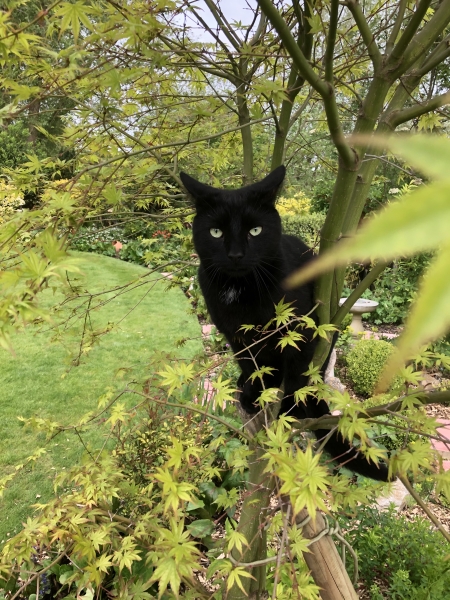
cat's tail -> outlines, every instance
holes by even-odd
[[[351,470],[359,474],[374,480],[387,482],[395,480],[395,477],[389,477],[388,467],[385,463],[379,462],[378,465],[372,462],[369,462],[359,449],[352,445],[348,440],[344,439],[340,433],[336,431],[325,444],[325,449],[340,466],[345,466]],[[321,370],[323,377],[327,369],[339,332],[335,332],[328,356]],[[328,406],[325,410],[325,403],[321,402],[317,404],[312,402],[314,412],[317,411],[316,418],[329,412]],[[314,432],[319,441],[324,439],[330,433],[329,430],[318,430]]]
[[[325,445],[326,450],[340,466],[345,466],[351,470],[359,474],[374,480],[387,482],[395,480],[395,477],[389,477],[388,468],[384,463],[379,462],[378,465],[368,461],[362,453],[347,440],[344,439],[339,432],[334,432]],[[323,430],[321,429],[314,432],[319,441],[323,440],[330,433],[329,430]]]

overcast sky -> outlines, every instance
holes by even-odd
[[[229,23],[233,21],[239,21],[244,25],[249,25],[253,19],[253,10],[248,7],[256,6],[256,0],[222,0],[218,2],[216,1],[216,5],[219,4],[225,16]],[[202,17],[212,27],[216,28],[216,22],[209,10],[202,0],[199,0],[196,5],[201,13]],[[197,31],[199,40],[212,41],[209,36],[209,35],[199,28]]]

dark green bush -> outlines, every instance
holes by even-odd
[[[113,243],[118,240],[121,240],[123,233],[121,227],[112,227],[108,229],[103,229],[95,227],[87,227],[80,229],[71,241],[71,249],[86,252],[92,252],[108,256],[115,256],[116,252]]]
[[[306,244],[313,248],[318,248],[320,237],[320,232],[323,226],[325,219],[325,215],[322,213],[313,213],[309,214],[293,216],[287,215],[282,217],[282,225],[284,233],[300,237]]]
[[[370,396],[373,392],[376,385],[379,379],[383,368],[395,348],[391,343],[381,340],[370,340],[361,340],[353,346],[346,356],[347,370],[348,375],[352,383],[355,392],[364,396]]]
[[[397,449],[406,448],[409,443],[419,440],[421,436],[404,430],[407,426],[407,422],[403,419],[393,416],[388,417],[384,416],[380,416],[375,418],[373,425],[373,430],[376,442],[381,445],[387,450],[389,454]],[[388,394],[381,394],[365,401],[363,405],[364,409],[385,404],[392,401],[392,396]],[[391,426],[387,426],[385,422],[389,422]],[[402,416],[409,416],[407,412]]]
[[[395,510],[381,511],[368,507],[360,507],[356,515],[340,518],[340,524],[346,532],[345,537],[358,555],[360,581],[370,593],[371,600],[439,600],[450,597],[450,565],[448,560],[449,546],[440,533],[431,528],[429,521],[421,519],[410,522],[400,515],[395,515]],[[353,572],[353,561],[348,560],[349,571]]]
[[[363,294],[364,298],[376,300],[379,304],[375,312],[363,316],[368,322],[376,324],[397,324],[403,322],[407,314],[418,287],[419,280],[429,264],[431,258],[431,254],[422,254],[410,258],[397,260],[387,267],[371,287]],[[351,290],[355,288],[365,273],[360,266],[349,267],[346,277],[346,287],[342,295],[348,296]]]
[[[71,249],[87,252],[93,252],[109,256],[116,256],[122,260],[152,267],[176,260],[189,260],[193,251],[190,229],[173,225],[173,229],[165,229],[152,223],[147,223],[139,221],[139,225],[133,227],[129,224],[124,226],[102,227],[97,226],[81,228],[74,237],[71,243]],[[119,252],[115,251],[113,244],[117,241],[123,244]]]

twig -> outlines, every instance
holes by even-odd
[[[439,520],[430,510],[426,504],[419,495],[413,487],[409,480],[406,476],[399,476],[400,480],[417,503],[422,509],[448,542],[450,542],[450,535],[448,531],[444,528],[442,524]]]
[[[254,440],[243,431],[235,427],[225,420],[218,416],[192,406],[185,405],[185,404],[170,402],[158,399],[151,397],[146,394],[130,389],[126,389],[123,393],[127,392],[135,394],[145,398],[151,401],[164,406],[169,407],[181,408],[186,410],[198,413],[208,418],[211,418],[219,422],[224,425],[232,431],[241,436],[248,441],[252,445],[255,443]]]
[[[10,599],[11,600],[16,600],[29,585],[38,578],[44,573],[48,571],[62,559],[66,554],[66,553],[70,551],[70,547],[57,556],[52,562],[42,569],[36,573],[24,583]]]

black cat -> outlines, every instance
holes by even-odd
[[[274,305],[283,300],[292,304],[297,315],[307,315],[314,307],[314,284],[310,283],[293,290],[283,290],[282,283],[286,276],[312,259],[312,251],[297,237],[282,234],[280,217],[275,207],[276,196],[285,176],[285,168],[281,165],[261,181],[237,190],[217,189],[201,183],[184,173],[180,174],[182,182],[195,201],[196,213],[193,224],[194,244],[200,259],[199,281],[212,321],[226,337],[238,359],[242,373],[238,381],[241,405],[247,413],[258,412],[257,401],[263,386],[258,377],[252,382],[250,376],[260,366],[273,367],[271,373],[264,376],[264,387],[279,388],[284,381],[284,395],[280,412],[299,418],[316,418],[330,413],[326,401],[318,401],[312,396],[308,396],[306,403],[294,401],[294,392],[308,384],[308,376],[304,375],[313,357],[316,343],[311,329],[300,330],[305,339],[296,348],[288,345],[281,351],[277,345],[283,333],[270,336],[250,330],[246,333],[240,329],[245,324],[264,327],[275,315]],[[326,444],[327,451],[336,459],[356,472],[377,480],[388,481],[387,466],[371,464],[336,432]],[[329,430],[319,430],[314,432],[319,440],[328,434]]]

